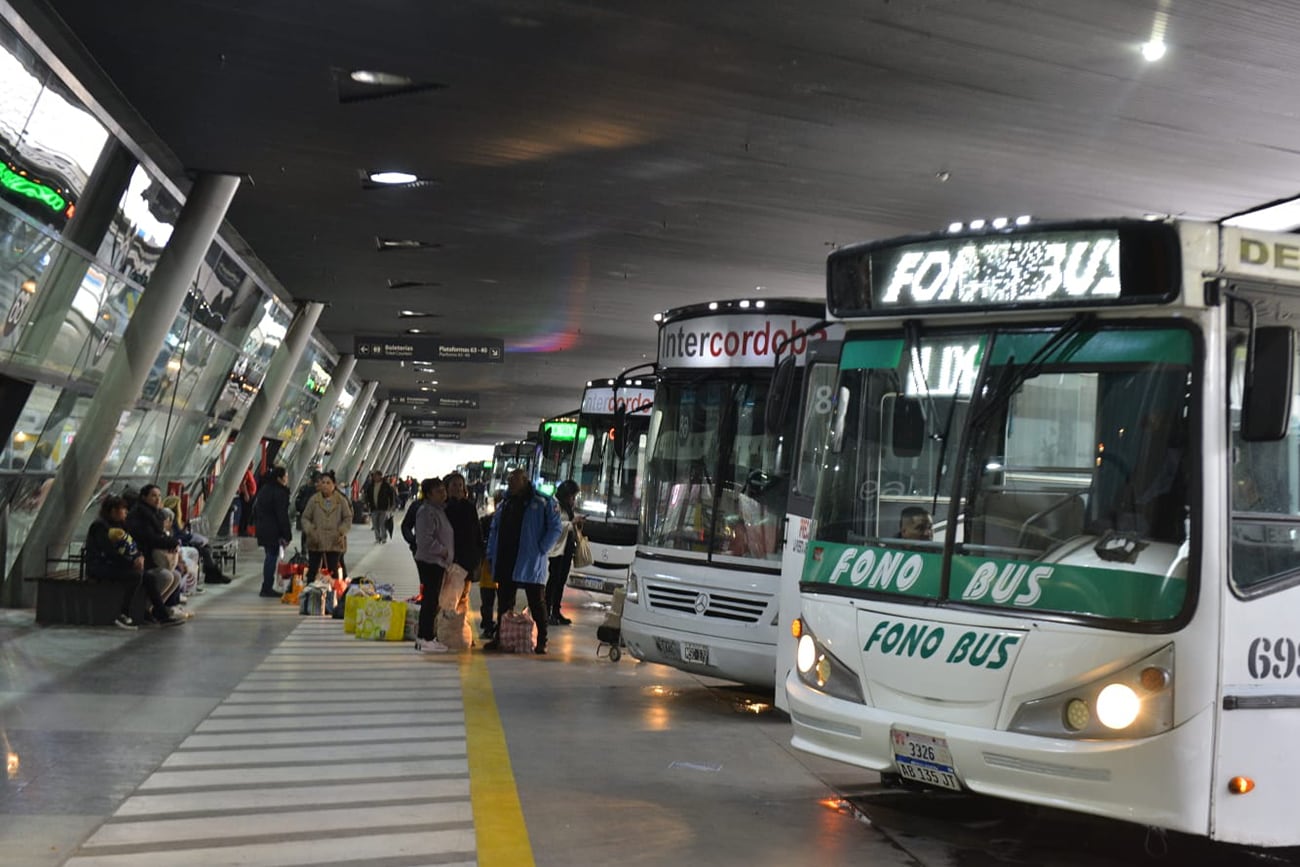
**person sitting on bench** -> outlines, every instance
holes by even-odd
[[[147,569],[145,558],[125,526],[127,511],[126,501],[122,497],[108,496],[101,504],[99,515],[89,528],[85,546],[87,573],[91,579],[121,583],[123,592],[121,610],[114,624],[123,629],[136,629],[138,625],[129,613],[135,592],[143,585],[153,607],[153,618],[162,625],[174,625],[185,622],[184,617],[175,617],[166,607],[163,594],[170,578],[163,570]]]

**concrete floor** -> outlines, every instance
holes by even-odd
[[[0,865],[317,864],[411,867],[427,864],[846,864],[897,865],[917,863],[834,798],[841,769],[790,750],[787,720],[776,712],[752,713],[751,692],[626,657],[617,664],[595,656],[600,597],[569,589],[565,606],[575,625],[552,628],[549,657],[465,653],[443,657],[414,654],[409,644],[357,642],[335,621],[299,617],[290,607],[256,597],[260,551],[243,555],[235,584],[211,588],[194,601],[195,619],[183,627],[148,631],[34,627],[29,612],[0,612],[0,742],[9,760],[0,787]],[[401,542],[376,546],[367,527],[357,526],[349,539],[351,572],[394,583],[401,599],[416,588],[413,564]]]

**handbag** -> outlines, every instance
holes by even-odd
[[[406,603],[367,597],[358,609],[355,628],[355,638],[383,641],[402,641],[405,633],[406,615]]]
[[[588,540],[576,526],[574,529],[576,536],[576,543],[573,555],[572,566],[578,568],[583,568],[591,566],[594,561]]]

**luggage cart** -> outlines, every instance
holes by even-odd
[[[606,614],[603,623],[596,629],[596,635],[599,642],[595,653],[599,658],[603,649],[608,648],[608,657],[611,662],[618,662],[622,655],[621,620],[626,594],[625,588],[619,587],[614,591],[610,609]]]

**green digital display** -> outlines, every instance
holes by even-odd
[[[0,164],[0,186],[12,192],[40,201],[56,212],[62,212],[67,206],[67,200],[52,188],[32,180],[13,170],[8,165]]]
[[[542,426],[552,441],[571,441],[575,439],[577,434],[577,422],[547,422]]]

